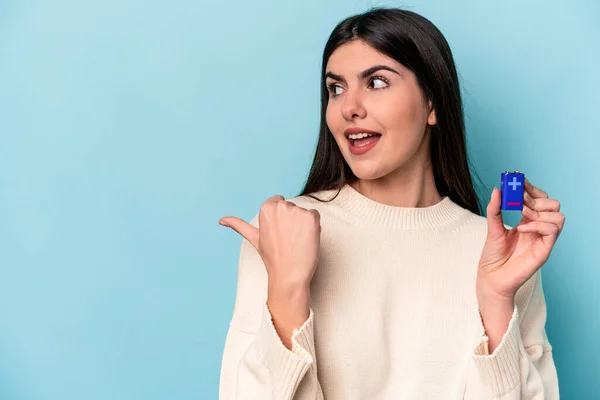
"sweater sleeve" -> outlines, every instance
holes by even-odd
[[[537,271],[519,290],[515,298],[515,308],[507,330],[498,346],[491,355],[487,351],[486,343],[482,341],[475,349],[472,356],[474,370],[467,380],[465,399],[529,400],[529,399],[550,400],[559,399],[559,391],[557,374],[552,354],[552,348],[545,332],[546,308],[541,279],[541,270]]]
[[[314,312],[310,309],[309,316],[302,326],[294,330],[292,336],[292,350],[285,347],[275,329],[269,309],[266,304],[268,279],[265,266],[257,251],[246,239],[242,239],[239,261],[236,295],[233,314],[226,337],[222,360],[219,389],[219,400],[269,400],[320,400],[324,398],[317,377],[317,371],[313,324]],[[257,226],[257,215],[250,224]]]

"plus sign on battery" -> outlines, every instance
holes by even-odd
[[[517,186],[520,186],[521,184],[522,183],[517,181],[517,177],[513,177],[513,178],[512,182],[507,182],[509,183],[507,184],[512,186],[512,190],[515,191],[517,190]]]

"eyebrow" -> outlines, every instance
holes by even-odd
[[[380,70],[385,70],[401,75],[400,73],[392,68],[385,65],[375,65],[365,70],[356,76],[361,80],[367,77]],[[345,77],[336,74],[330,71],[325,74],[326,79],[327,77],[346,83]]]

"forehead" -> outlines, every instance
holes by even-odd
[[[330,71],[335,73],[342,74],[360,72],[376,64],[382,64],[390,66],[397,70],[404,70],[404,67],[394,59],[380,52],[376,49],[365,42],[360,40],[354,40],[339,47],[332,53],[327,62],[326,71]]]

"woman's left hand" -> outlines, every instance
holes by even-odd
[[[565,217],[560,211],[560,204],[557,200],[548,198],[548,194],[533,185],[525,178],[524,206],[522,212],[523,217],[516,227],[509,230],[504,227],[501,211],[501,194],[499,189],[494,188],[487,209],[488,230],[487,237],[479,262],[477,277],[477,297],[481,303],[512,303],[517,290],[546,262],[557,239],[563,228]]]

